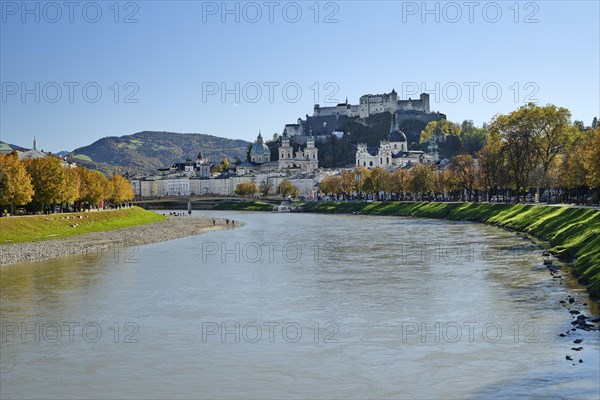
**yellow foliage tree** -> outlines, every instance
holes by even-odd
[[[420,195],[423,194],[427,194],[431,192],[433,188],[432,183],[433,172],[431,167],[427,165],[423,164],[416,164],[411,171],[411,183],[410,187],[412,192]]]
[[[390,192],[396,194],[398,200],[403,200],[406,192],[409,190],[411,177],[409,171],[405,169],[398,169],[391,174],[390,179]]]
[[[259,193],[259,189],[255,183],[253,182],[244,182],[237,185],[234,191],[235,193],[236,194],[241,196],[252,195]]]
[[[595,188],[600,189],[600,127],[596,127],[593,133],[593,135],[589,144],[584,151],[584,162],[587,172],[587,183],[590,188]],[[599,197],[599,203],[600,201],[600,195]]]
[[[320,184],[321,191],[326,194],[338,195],[343,191],[341,186],[342,180],[340,176],[326,176]]]
[[[58,204],[62,201],[64,193],[66,189],[66,181],[64,169],[60,160],[53,156],[48,156],[43,158],[25,160],[24,163],[26,169],[31,178],[31,180],[34,190],[32,201],[40,210],[45,206]]]
[[[84,168],[78,168],[80,176],[80,183],[81,181],[79,196],[79,200],[90,204],[91,205],[97,205],[104,197],[104,191],[108,181],[102,173],[98,171],[89,170]]]
[[[295,196],[299,195],[300,191],[300,190],[293,185],[289,180],[285,179],[280,183],[279,188],[279,193],[283,196]]]
[[[16,152],[5,156],[0,154],[0,204],[5,205],[9,205],[11,213],[14,213],[14,206],[24,205],[30,202],[34,193],[31,179],[24,166],[20,161]]]
[[[134,198],[134,194],[132,186],[130,182],[122,176],[118,174],[114,174],[107,182],[106,188],[107,190],[104,194],[105,198],[114,204],[122,203],[130,200]]]

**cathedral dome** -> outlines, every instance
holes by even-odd
[[[262,154],[270,154],[270,150],[268,146],[262,143],[254,143],[251,149],[251,154],[261,155]]]
[[[397,129],[396,129],[391,132],[390,133],[389,138],[389,142],[406,142],[407,140],[406,135],[401,131]]]
[[[260,132],[256,140],[252,146],[251,149],[251,155],[265,155],[269,154],[270,156],[270,150],[268,146],[264,144],[262,136]]]

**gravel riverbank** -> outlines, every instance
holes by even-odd
[[[69,256],[93,259],[101,255],[104,250],[137,246],[165,241],[195,235],[214,230],[227,229],[243,226],[243,223],[229,219],[206,217],[176,216],[162,221],[121,229],[98,232],[36,242],[31,242],[0,245],[0,265],[11,264]]]

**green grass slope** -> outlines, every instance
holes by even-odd
[[[47,240],[87,233],[117,229],[154,222],[165,219],[165,216],[137,207],[129,209],[114,210],[97,212],[74,213],[32,216],[6,217],[0,218],[0,244],[17,243]]]
[[[240,201],[238,202],[225,202],[217,204],[214,208],[214,210],[224,210],[247,211],[273,211],[273,205],[268,203],[261,202],[255,201]]]
[[[370,203],[362,202],[342,203],[332,202],[306,204],[303,209],[308,212],[337,213],[359,212],[363,214],[409,216],[474,221],[510,228],[533,235],[550,243],[552,252],[564,258],[576,260],[572,269],[574,274],[582,284],[586,285],[591,296],[600,300],[600,210],[547,206],[476,203],[448,203],[374,202]]]

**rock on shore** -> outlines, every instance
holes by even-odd
[[[48,259],[73,255],[93,257],[101,250],[118,247],[124,248],[160,242],[203,233],[208,231],[240,227],[243,223],[229,219],[206,217],[176,216],[161,221],[148,224],[120,229],[79,235],[44,241],[9,244],[0,245],[0,265]]]

